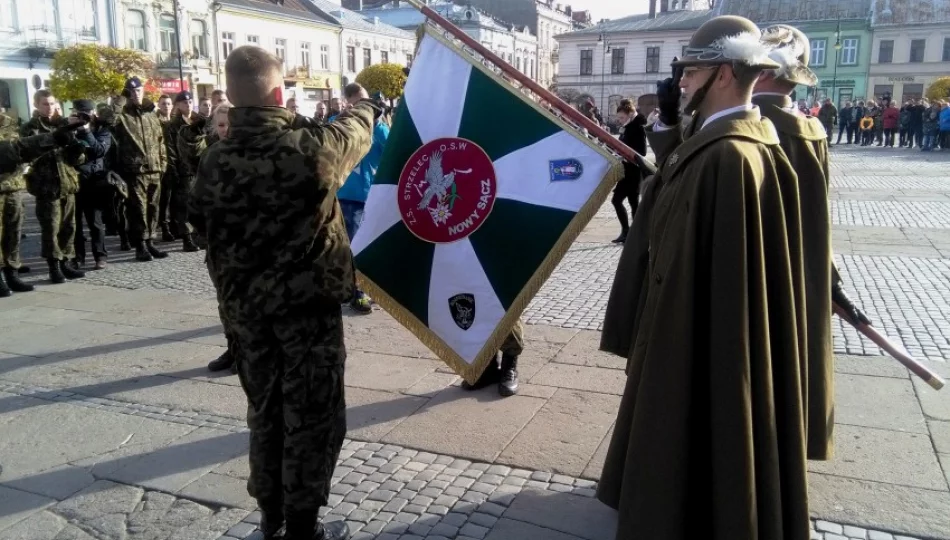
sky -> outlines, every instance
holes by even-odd
[[[559,2],[566,5],[570,4],[574,10],[590,10],[592,13],[592,18],[595,23],[603,18],[616,19],[635,14],[647,13],[649,10],[649,5],[648,0],[559,0]]]

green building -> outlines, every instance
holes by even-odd
[[[796,27],[806,34],[811,42],[810,66],[820,80],[815,88],[799,87],[796,91],[796,98],[805,100],[810,105],[817,99],[831,98],[838,105],[848,100],[865,99],[868,92],[867,85],[872,46],[872,36],[870,28],[871,0],[720,0],[720,14],[732,14],[747,17],[761,27],[782,23]]]

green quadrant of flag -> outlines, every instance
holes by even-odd
[[[427,26],[366,203],[363,222],[351,245],[361,283],[372,297],[467,381],[474,382],[493,358],[514,324],[572,243],[594,215],[623,171],[618,159],[526,97]],[[441,141],[460,141],[467,151],[454,153],[451,146]],[[443,242],[442,237],[453,233],[459,238]]]

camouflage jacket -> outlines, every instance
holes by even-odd
[[[177,153],[179,162],[186,175],[192,176],[196,175],[200,159],[204,154],[207,148],[219,140],[215,132],[209,135],[206,130],[200,129],[194,125],[186,125],[179,131],[177,139]]]
[[[27,164],[19,164],[10,172],[0,174],[0,193],[10,193],[24,190],[26,188],[25,177],[25,172],[28,166]],[[16,141],[19,137],[16,120],[8,116],[0,114],[0,141]],[[3,167],[4,171],[8,167]]]
[[[186,120],[182,114],[175,112],[171,120],[167,123],[166,142],[166,154],[168,157],[168,164],[169,172],[179,178],[189,176],[193,174],[187,165],[179,154],[179,148],[178,143],[181,131],[191,125],[193,120],[197,118],[197,113],[192,113],[193,117]]]
[[[371,148],[375,109],[371,103],[360,103],[329,126],[301,129],[291,128],[293,114],[281,107],[251,107],[230,109],[230,136],[208,148],[199,164],[188,211],[205,228],[208,241],[208,264],[225,316],[239,321],[271,316],[283,316],[303,307],[337,306],[352,298],[354,283],[354,266],[344,222],[335,194],[349,173]]]
[[[32,164],[26,175],[26,185],[28,192],[38,198],[55,199],[78,192],[79,186],[79,173],[76,167],[84,163],[85,154],[82,148],[77,142],[65,148],[55,148],[39,156]],[[43,134],[52,134],[57,128],[67,123],[65,118],[44,119],[35,112],[33,118],[21,127],[19,133],[21,138],[29,137]]]
[[[37,136],[12,140],[0,141],[0,174],[10,173],[16,171],[23,163],[28,163],[43,154],[50,151],[56,147],[56,143],[52,134],[42,134]]]
[[[165,172],[167,162],[164,132],[159,118],[149,111],[148,105],[140,106],[128,102],[120,114],[116,116],[113,129],[113,143],[116,147],[114,169],[127,180],[136,175]]]

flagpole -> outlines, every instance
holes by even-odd
[[[409,4],[416,8],[432,21],[486,59],[490,61],[509,77],[517,81],[543,99],[565,116],[595,136],[605,145],[631,163],[635,163],[650,170],[655,170],[655,166],[644,157],[614,137],[609,133],[568,104],[555,94],[544,88],[499,57],[434,10],[419,0],[406,0]]]

